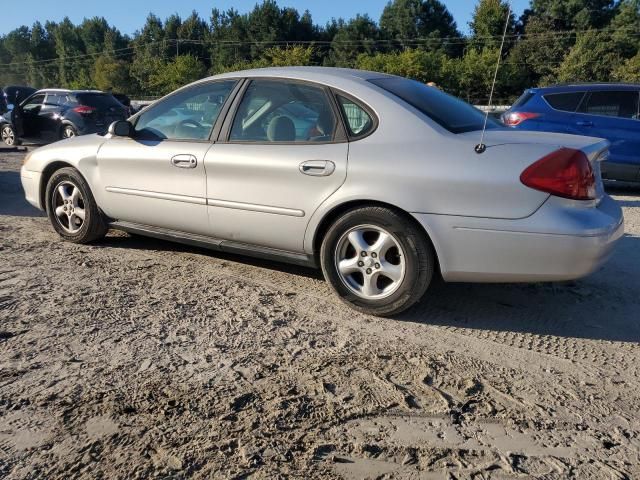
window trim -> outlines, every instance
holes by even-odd
[[[638,111],[637,115],[640,115],[640,90],[629,89],[625,89],[621,90],[612,89],[610,90],[595,90],[587,91],[585,97],[583,97],[582,101],[579,105],[578,108],[574,114],[578,115],[582,115],[610,119],[615,119],[627,121],[640,121],[640,118],[636,119],[632,118],[627,118],[618,116],[604,115],[577,111],[582,107],[583,103],[587,105],[593,93],[600,92],[628,92],[635,93],[638,101],[637,106]]]
[[[379,119],[377,115],[369,105],[353,95],[345,92],[343,90],[332,88],[332,90],[334,101],[338,109],[343,125],[344,130],[347,134],[349,142],[359,141],[373,134],[378,129],[379,123]],[[338,96],[342,96],[348,100],[352,101],[365,111],[371,118],[373,124],[371,129],[365,135],[351,135],[350,132],[351,131],[348,125],[348,121],[338,98]]]
[[[317,82],[286,77],[267,77],[257,76],[255,77],[246,77],[242,89],[238,93],[225,119],[216,143],[247,145],[320,145],[348,143],[347,131],[342,121],[342,116],[336,104],[330,87]],[[258,80],[265,81],[297,83],[310,86],[321,89],[325,95],[336,120],[336,128],[334,134],[333,139],[328,141],[280,141],[276,142],[266,141],[254,141],[230,140],[231,130],[240,106],[251,83]]]
[[[562,113],[568,113],[573,114],[578,113],[578,111],[584,101],[586,96],[590,93],[586,90],[582,91],[578,91],[574,92],[569,91],[565,92],[557,92],[553,93],[541,94],[542,98],[549,108],[554,111]],[[561,95],[571,94],[573,93],[582,93],[582,96],[578,102],[575,110],[573,111],[565,110],[561,110],[554,107],[551,104],[547,99],[546,96]]]
[[[235,98],[243,83],[243,79],[236,77],[230,77],[228,78],[218,78],[189,84],[174,91],[166,95],[150,105],[149,107],[155,106],[184,91],[205,85],[222,82],[234,81],[235,82],[224,103],[206,139],[150,139],[138,137],[134,134],[131,139],[139,141],[168,142],[208,143],[214,143],[228,110]],[[145,108],[134,115],[130,121],[132,125],[132,131],[136,132],[135,128],[141,116],[145,113]]]

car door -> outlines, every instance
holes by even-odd
[[[609,169],[614,168],[618,172],[616,176],[622,175],[623,177],[632,179],[636,177],[640,164],[640,121],[638,113],[639,94],[637,90],[603,90],[591,92],[583,101],[578,111],[574,116],[570,132],[585,135],[604,138],[611,142],[609,161],[602,168]]]
[[[20,138],[31,141],[41,141],[40,130],[40,114],[46,97],[46,93],[37,93],[26,100],[19,106],[15,108],[12,113],[12,119],[17,133]]]
[[[40,133],[40,138],[45,142],[52,142],[60,139],[60,129],[61,105],[64,103],[63,98],[67,95],[63,93],[47,93],[44,103],[39,113],[38,126]]]
[[[107,215],[116,220],[190,233],[205,234],[209,232],[206,205],[206,180],[204,159],[211,146],[210,136],[220,112],[236,84],[236,79],[197,84],[178,91],[144,110],[134,121],[134,130],[131,137],[109,137],[100,148],[97,158],[101,189],[99,203]]]
[[[205,158],[207,173],[207,200],[211,234],[221,239],[293,252],[302,252],[304,235],[310,217],[320,204],[342,185],[346,177],[348,143],[333,100],[328,89],[319,85],[284,79],[252,79],[245,86],[245,90],[235,103],[234,111],[228,115],[219,140]]]

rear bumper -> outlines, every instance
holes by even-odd
[[[540,209],[528,218],[515,220],[490,219],[422,214],[414,214],[415,218],[423,225],[433,240],[438,256],[443,277],[447,281],[484,282],[526,282],[571,280],[589,275],[607,261],[616,243],[624,234],[622,210],[612,198],[605,196],[596,208],[583,205],[579,202],[550,197]]]
[[[25,197],[28,202],[35,207],[41,210],[45,209],[40,203],[40,195],[39,195],[41,176],[41,172],[32,171],[26,170],[24,166],[21,169],[21,182],[25,193]]]

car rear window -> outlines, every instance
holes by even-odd
[[[427,116],[444,128],[453,133],[463,133],[482,129],[485,121],[485,114],[464,101],[443,92],[437,88],[428,86],[420,82],[398,77],[388,77],[368,80],[373,84],[395,95]],[[487,128],[497,128],[499,123],[488,117],[487,122]]]
[[[530,91],[525,91],[513,104],[511,108],[515,108],[523,106],[532,98],[535,96],[535,93]]]
[[[84,105],[92,107],[99,109],[106,109],[114,107],[122,108],[122,104],[116,100],[113,96],[109,94],[91,93],[81,93],[75,95],[78,103]]]
[[[572,113],[576,111],[581,101],[584,96],[585,92],[572,92],[568,93],[561,93],[544,95],[544,98],[551,107],[557,110],[564,111]]]

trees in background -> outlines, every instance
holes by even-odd
[[[203,18],[195,11],[186,19],[174,14],[164,21],[151,13],[140,29],[131,37],[124,35],[102,18],[90,18],[75,26],[69,19],[20,27],[0,37],[0,85],[25,83],[38,87],[52,86],[111,90],[135,95],[158,96],[208,74],[253,67],[296,65],[319,65],[361,68],[406,76],[425,82],[432,81],[454,94],[475,102],[486,102],[498,59],[502,62],[496,85],[496,101],[508,102],[526,87],[572,81],[640,81],[640,0],[531,0],[530,7],[518,20],[512,13],[508,21],[505,47],[500,58],[500,45],[507,14],[506,0],[477,0],[468,35],[463,35],[442,0],[390,0],[378,22],[366,15],[358,15],[350,20],[334,19],[325,26],[314,25],[310,12],[279,6],[275,0],[264,0],[248,12],[213,9],[209,18]]]

